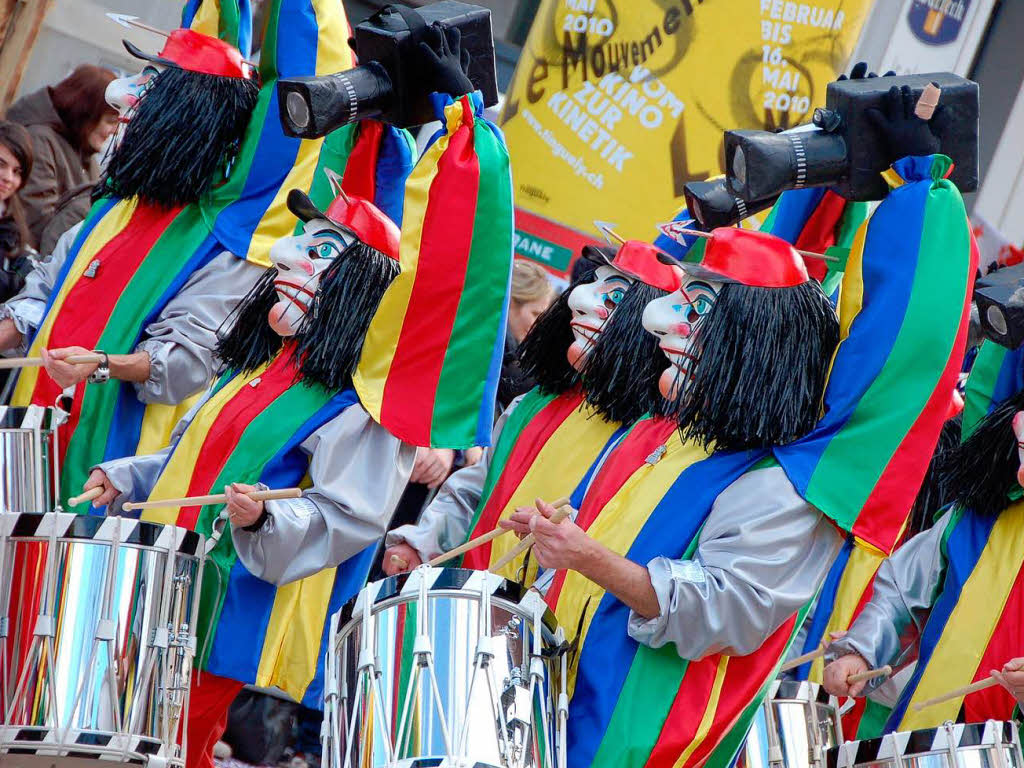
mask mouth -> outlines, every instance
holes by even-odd
[[[570,324],[572,330],[577,337],[577,341],[585,341],[591,344],[596,343],[602,333],[602,329],[587,324],[580,321],[572,320]]]

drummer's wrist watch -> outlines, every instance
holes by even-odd
[[[95,350],[95,353],[102,355],[102,360],[97,367],[88,377],[89,383],[103,383],[108,381],[110,377],[109,356],[101,350]]]

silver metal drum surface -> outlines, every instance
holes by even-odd
[[[198,605],[202,536],[183,529],[116,517],[105,518],[53,513],[45,514],[0,514],[0,618],[7,628],[0,642],[0,763],[6,763],[7,755],[48,755],[144,763],[154,756],[170,766],[183,764],[178,727],[186,714]]]
[[[887,734],[881,738],[848,742],[828,751],[827,768],[853,768],[857,766],[884,768],[1021,768],[1024,764],[1016,725],[1011,722],[990,720],[983,723],[956,724],[948,722],[937,728]]]
[[[471,570],[422,567],[409,575],[370,584],[336,619],[328,654],[323,763],[331,768],[366,768],[410,764],[413,760],[463,759],[465,765],[553,768],[564,767],[564,659],[562,635],[536,591],[524,600],[519,587],[491,574]],[[362,608],[368,601],[373,608],[368,615]]]
[[[756,714],[741,755],[741,765],[745,768],[819,768],[824,765],[826,751],[842,742],[841,724],[836,700],[816,683],[778,680],[772,684],[770,693]]]
[[[38,407],[20,408],[0,406],[0,513],[44,512],[52,510],[54,475],[53,467],[54,441],[54,409]]]

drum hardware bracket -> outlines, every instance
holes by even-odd
[[[114,621],[110,619],[100,619],[97,623],[95,633],[95,639],[102,641],[113,641],[116,635],[116,626]]]
[[[55,637],[56,634],[53,615],[41,614],[37,618],[36,624],[33,635],[47,637]]]
[[[5,616],[0,619],[0,638],[7,638],[9,631],[9,618]]]
[[[159,627],[154,630],[154,636],[151,644],[153,647],[167,649],[169,644],[169,629],[164,627]]]

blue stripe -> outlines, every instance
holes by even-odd
[[[834,611],[836,599],[845,569],[854,548],[854,537],[848,535],[821,588],[800,655],[810,652],[818,648]],[[807,662],[793,670],[794,680],[807,681],[813,662]]]
[[[775,214],[769,232],[774,235],[783,239],[790,243],[795,244],[826,193],[826,188],[821,187],[785,191],[780,197],[774,206]]]
[[[217,623],[207,666],[210,672],[249,684],[254,684],[277,589],[274,585],[257,578],[248,572],[240,561],[236,560],[231,570],[222,610]],[[358,397],[351,388],[335,395],[307,420],[264,467],[259,480],[270,487],[291,487],[302,481],[309,469],[309,457],[300,446],[311,434],[352,405],[358,403]],[[373,555],[365,550],[338,567],[331,603],[344,603],[343,591],[351,589],[349,598],[365,581]],[[322,657],[318,665],[316,685],[322,686]]]
[[[586,637],[594,642],[585,642],[580,655],[575,689],[570,705],[569,719],[572,724],[568,734],[569,768],[586,768],[592,766],[640,645],[627,634],[630,609],[613,595],[606,591],[595,612]],[[717,453],[686,468],[661,499],[627,552],[627,559],[645,566],[656,557],[682,558],[701,529],[718,495],[756,462],[760,454],[752,452],[738,453]],[[680,664],[688,663],[679,657],[673,645],[658,649],[644,648],[643,653],[662,654]],[[631,759],[620,759],[619,765],[643,764],[648,756],[631,755]],[[614,453],[606,463],[612,464],[615,459]]]
[[[918,686],[953,610],[959,601],[961,591],[972,573],[989,538],[998,516],[983,517],[966,512],[956,524],[948,540],[946,550],[947,559],[946,572],[942,590],[934,604],[921,636],[919,657],[914,673],[904,688],[897,703],[885,725],[884,732],[888,733],[897,729]]]
[[[374,203],[400,228],[402,223],[406,180],[415,164],[415,144],[410,133],[385,124],[381,139],[375,172],[375,196]]]

